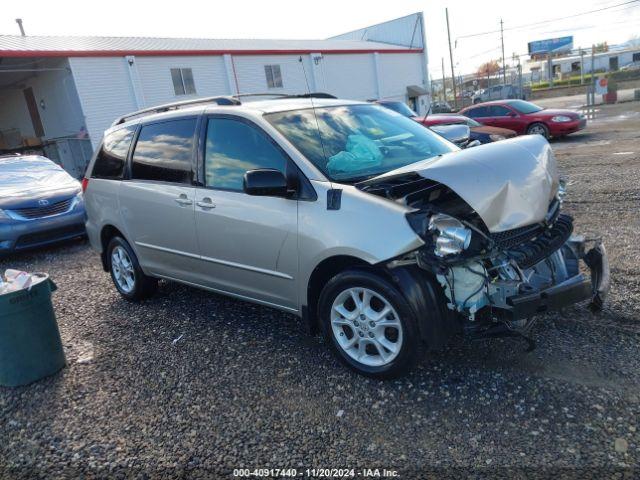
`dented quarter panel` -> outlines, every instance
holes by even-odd
[[[555,157],[548,142],[540,135],[530,135],[479,146],[471,149],[452,152],[439,157],[408,165],[377,177],[379,179],[415,171],[423,177],[442,183],[452,189],[480,215],[490,232],[499,232],[529,225],[543,220],[558,189],[558,175]]]
[[[425,244],[412,229],[404,216],[410,209],[398,203],[363,192],[352,186],[320,181],[311,181],[319,200],[312,202],[298,201],[298,216],[300,268],[300,297],[301,305],[307,305],[307,286],[313,270],[325,259],[342,255],[354,257],[373,265],[417,249]],[[340,208],[336,210],[327,210],[327,191],[331,189],[342,189],[342,196]]]

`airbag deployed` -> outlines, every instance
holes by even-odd
[[[383,155],[374,141],[361,134],[348,135],[346,146],[346,151],[342,151],[337,154],[330,157],[326,167],[331,174],[349,173],[355,171],[360,171],[375,167],[380,166],[383,158]]]

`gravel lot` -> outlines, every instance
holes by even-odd
[[[433,475],[457,477],[472,467],[476,476],[550,475],[602,478],[615,472],[628,478],[640,475],[640,282],[638,236],[640,229],[640,103],[602,107],[596,120],[583,132],[553,143],[562,170],[571,182],[566,209],[576,217],[577,231],[590,235],[603,235],[609,252],[613,279],[610,301],[604,313],[595,317],[582,307],[542,318],[533,331],[539,347],[526,354],[522,342],[511,340],[468,342],[456,338],[446,350],[430,356],[408,377],[392,382],[373,381],[348,372],[335,361],[319,338],[306,337],[294,316],[170,283],[162,283],[157,296],[141,305],[122,301],[87,244],[80,242],[0,260],[0,270],[9,267],[49,272],[60,289],[53,296],[69,366],[59,374],[32,385],[14,389],[0,388],[0,477],[146,476],[230,477],[234,468],[247,467],[339,467],[396,469],[404,479]]]

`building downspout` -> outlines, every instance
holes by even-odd
[[[139,74],[137,67],[136,60],[135,56],[130,55],[125,57],[125,62],[126,60],[128,66],[127,70],[136,106],[137,110],[138,109],[144,108],[145,104],[144,94],[143,94],[141,86],[141,82]]]
[[[420,32],[421,37],[422,41],[422,56],[423,78],[423,82],[425,89],[428,93],[428,105],[426,105],[427,112],[429,110],[431,101],[432,101],[430,93],[431,91],[431,86],[429,74],[428,69],[428,55],[426,39],[424,20],[424,16],[423,12],[419,12]]]

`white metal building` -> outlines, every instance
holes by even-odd
[[[343,98],[358,99],[396,99],[409,102],[421,112],[425,112],[429,101],[428,66],[422,13],[418,13],[326,40],[248,40],[87,37],[0,36],[0,134],[0,150],[15,147],[17,143],[46,142],[86,136],[93,149],[100,140],[103,132],[118,115],[146,107],[178,100],[205,96],[263,92],[283,93],[326,92]]]
[[[593,70],[596,72],[603,72],[614,71],[627,65],[634,62],[640,62],[640,47],[615,48],[611,47],[609,51],[596,53],[593,57]],[[553,73],[555,77],[561,74],[565,74],[580,73],[581,69],[584,73],[590,73],[592,68],[591,63],[591,54],[590,49],[584,49],[584,56],[576,55],[552,58]],[[529,63],[529,70],[538,72],[533,76],[537,79],[543,80],[548,78],[548,61],[543,60]]]

